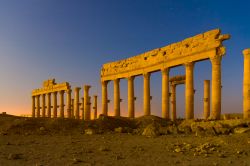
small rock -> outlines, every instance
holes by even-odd
[[[101,146],[100,148],[99,146],[99,151],[110,151],[107,147]]]
[[[143,130],[142,136],[143,135],[147,137],[155,137],[160,135],[159,128],[160,127],[155,124],[153,123],[149,125]]]
[[[94,129],[88,128],[89,129],[85,129],[85,134],[88,135],[92,135],[96,133]]]
[[[44,127],[40,127],[40,131],[45,131],[45,128]]]
[[[238,127],[234,129],[234,133],[239,134],[250,132],[250,128]]]
[[[178,153],[183,151],[181,149],[181,147],[180,149],[179,147],[174,150],[174,151]]]
[[[11,160],[21,159],[21,154],[15,154],[11,153],[8,155],[8,159]]]
[[[124,128],[120,127],[116,128],[113,130],[118,133],[124,133],[124,131],[125,133]]]

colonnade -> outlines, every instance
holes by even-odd
[[[210,116],[211,119],[220,119],[221,109],[221,57],[216,55],[210,59],[212,66],[212,112]],[[183,64],[186,75],[185,80],[185,119],[193,119],[194,117],[194,70],[195,62],[191,62]],[[170,68],[165,68],[161,70],[162,76],[162,117],[166,119],[170,119],[169,114],[169,74]],[[150,115],[151,113],[150,102],[151,98],[150,93],[150,79],[151,73],[143,73],[143,105],[144,115]],[[133,119],[135,115],[134,105],[135,107],[134,86],[134,80],[135,76],[131,76],[127,78],[128,82],[128,116]],[[120,87],[119,85],[121,77],[114,80],[114,116],[120,116],[120,101],[121,103],[120,94]],[[107,87],[108,83],[113,80],[107,80],[102,82],[102,112],[104,115],[108,115],[108,91]],[[207,105],[203,107],[206,109],[206,114],[205,118],[207,118],[209,109]],[[171,86],[172,90],[175,90],[174,86]],[[172,102],[174,102],[174,96],[172,96]],[[208,95],[207,88],[206,90],[206,95]],[[175,116],[171,118],[176,118]],[[208,96],[203,97],[207,98]]]
[[[74,98],[73,100],[71,95],[72,91],[71,89],[57,91],[51,92],[46,93],[46,91],[41,94],[32,95],[32,117],[46,117],[51,118],[53,115],[53,119],[58,117],[63,118],[67,117],[68,118],[80,119],[80,108],[81,110],[81,118],[85,120],[90,120],[91,118],[91,98],[89,95],[89,90],[91,86],[85,84],[84,88],[83,97],[81,103],[79,99],[80,93],[79,95],[81,87],[75,87],[74,92]],[[93,106],[94,114],[94,118],[97,118],[97,97],[95,94],[94,99],[94,108]],[[64,97],[66,91],[66,103],[67,115],[65,115],[65,112],[64,108],[65,106],[64,101]],[[60,102],[58,106],[57,96],[59,92],[59,98]],[[51,95],[52,93],[52,97],[53,101],[51,105]],[[58,107],[59,109],[59,116],[58,113]],[[51,114],[51,111],[53,111],[53,114]]]

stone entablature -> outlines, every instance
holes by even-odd
[[[220,29],[215,29],[210,31],[188,38],[180,42],[175,43],[159,48],[149,51],[139,55],[122,60],[114,62],[104,64],[101,71],[101,77],[102,81],[113,80],[119,78],[127,78],[127,77],[139,75],[150,72],[158,71],[162,69],[176,66],[184,64],[188,62],[192,62],[199,61],[211,58],[218,55],[222,57],[225,53],[225,49],[222,44],[222,41],[229,39],[231,37],[228,35],[222,35]]]
[[[174,85],[185,84],[185,82],[186,76],[184,75],[178,75],[180,76],[175,76],[170,78],[169,81],[171,85]]]
[[[32,96],[35,96],[49,93],[62,91],[66,91],[70,89],[70,86],[68,82],[61,83],[59,84],[55,83],[55,79],[50,79],[52,80],[47,80],[43,82],[43,87],[39,89],[36,89],[32,91]]]

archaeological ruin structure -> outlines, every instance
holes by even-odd
[[[57,118],[58,116],[58,107],[59,107],[60,112],[59,117],[62,118],[66,118],[64,117],[70,118],[79,119],[90,120],[91,118],[91,98],[89,95],[89,90],[91,86],[87,85],[84,85],[83,89],[84,89],[83,97],[82,98],[82,102],[80,102],[80,93],[79,95],[81,88],[79,87],[75,87],[74,92],[74,99],[72,99],[72,92],[71,87],[68,82],[57,84],[54,79],[50,79],[52,80],[48,80],[44,81],[43,86],[42,88],[33,90],[32,93],[32,117],[45,117],[52,118],[50,117]],[[97,116],[97,95],[95,95],[94,98],[94,117],[96,120]],[[66,102],[67,116],[65,116],[64,109],[65,104],[64,103],[64,96],[65,92],[67,93],[66,98]],[[58,92],[60,94],[59,99],[60,97],[60,102],[59,106],[58,106],[57,101],[57,96]],[[51,93],[53,97],[53,102],[51,105]],[[81,117],[80,114],[80,106],[82,111],[81,112]],[[51,114],[51,109],[53,109],[53,111]],[[42,113],[40,113],[40,110],[42,110]],[[43,106],[40,106],[40,102],[41,104]]]
[[[246,49],[243,51],[244,59],[244,66],[243,83],[243,118],[246,119],[250,118],[250,49]]]
[[[107,86],[110,81],[114,81],[114,108],[115,116],[120,116],[120,87],[119,85],[120,79],[127,79],[128,83],[128,114],[132,119],[135,115],[134,78],[138,76],[142,75],[144,80],[143,87],[143,105],[144,115],[151,115],[150,98],[150,76],[155,72],[161,71],[162,75],[162,117],[169,120],[169,71],[173,68],[182,65],[185,67],[185,119],[194,119],[194,77],[193,75],[195,63],[205,60],[210,60],[212,65],[212,78],[211,82],[212,86],[211,91],[212,91],[211,112],[210,119],[220,119],[221,111],[221,62],[222,58],[225,53],[225,48],[223,45],[223,41],[229,39],[230,35],[223,35],[219,29],[215,29],[186,39],[182,41],[149,51],[136,56],[114,62],[107,63],[103,65],[101,71],[102,93],[102,113],[106,115],[108,114],[108,90]]]

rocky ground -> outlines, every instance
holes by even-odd
[[[68,165],[99,166],[130,165],[144,165],[148,166],[161,165],[235,165],[250,165],[250,121],[239,120],[241,119],[218,121],[200,121],[202,120],[188,121],[179,120],[176,122],[166,121],[158,117],[152,116],[145,116],[131,120],[127,118],[118,118],[103,116],[96,120],[88,122],[84,122],[70,119],[42,119],[24,118],[7,115],[0,115],[0,165],[6,166],[11,165]]]

